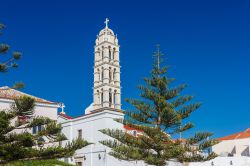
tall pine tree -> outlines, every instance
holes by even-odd
[[[216,143],[216,141],[208,139],[212,134],[207,132],[197,133],[192,137],[184,140],[182,139],[173,140],[172,138],[177,135],[194,127],[194,125],[186,120],[191,114],[193,112],[198,109],[201,105],[200,103],[190,103],[194,96],[186,95],[181,95],[181,93],[187,86],[184,84],[174,87],[170,84],[176,79],[167,77],[166,74],[169,67],[163,66],[162,68],[162,55],[158,44],[157,50],[154,54],[155,61],[153,67],[150,78],[145,78],[144,80],[145,84],[137,87],[141,90],[140,99],[126,99],[127,102],[134,106],[135,110],[129,111],[128,110],[124,112],[125,116],[125,120],[115,120],[137,130],[143,131],[143,134],[136,137],[121,130],[104,129],[99,131],[115,139],[101,141],[101,143],[111,148],[112,150],[110,154],[119,159],[131,161],[137,160],[141,160],[148,164],[159,166],[164,166],[168,160],[173,159],[181,162],[196,161],[201,161],[208,160],[216,156],[213,152],[208,155],[206,155],[202,152]]]
[[[0,72],[6,72],[11,68],[17,68],[18,66],[17,61],[21,59],[22,53],[18,51],[10,51],[10,46],[8,44],[4,43],[0,43],[0,57],[1,55],[0,64]],[[25,87],[23,86],[25,85],[21,82],[18,82],[14,84],[13,88],[18,89]],[[0,37],[3,33],[3,29],[5,29],[5,25],[1,23],[0,24]]]
[[[75,150],[79,149],[90,144],[82,139],[77,139],[71,142],[61,146],[61,142],[65,141],[68,139],[61,133],[62,127],[53,120],[43,117],[36,117],[34,114],[35,101],[33,98],[26,96],[22,96],[17,98],[11,108],[7,110],[5,108],[4,110],[0,108],[0,164],[4,164],[11,161],[20,160],[45,159],[50,159],[73,156]],[[8,44],[0,43],[0,73],[8,72],[9,69],[18,67],[17,62],[21,57],[21,53],[16,51],[10,51],[10,47]],[[23,88],[23,83],[16,83],[12,88]],[[0,35],[2,34],[2,30],[6,27],[0,23]],[[40,131],[31,134],[32,127]]]

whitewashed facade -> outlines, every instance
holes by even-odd
[[[11,120],[11,124],[12,126],[16,126],[19,121],[26,121],[30,120],[35,117],[47,117],[53,120],[57,120],[57,117],[59,105],[57,102],[53,102],[40,98],[36,97],[31,95],[11,88],[7,86],[2,86],[4,87],[0,87],[0,111],[10,111],[11,109],[11,107],[14,103],[14,99],[21,96],[29,96],[35,99],[35,103],[34,112],[33,116],[29,119],[25,117],[16,117],[12,119]],[[33,133],[37,133],[41,128],[41,126],[37,126],[32,128],[27,128],[23,129],[22,126],[18,126],[17,128],[10,132],[21,133],[25,131],[26,132]]]
[[[223,157],[221,156],[209,161],[203,162],[192,163],[188,163],[185,165],[182,166],[250,166],[250,157],[239,156],[237,157]]]
[[[7,86],[2,86],[4,87],[0,87],[0,111],[4,111],[2,110],[8,111],[13,103],[14,103],[14,99],[17,97],[24,96],[24,95],[29,96],[35,99],[35,105],[34,112],[34,116],[39,116],[48,117],[54,120],[57,120],[57,114],[59,106],[60,105],[56,102],[52,102],[41,98],[36,97],[26,93],[22,92],[18,90],[13,89]]]
[[[214,152],[219,155],[224,156],[232,156],[239,157],[241,156],[250,157],[250,129],[245,129],[247,130],[234,134],[221,138],[219,138],[220,142],[212,147],[213,152]]]
[[[59,103],[50,101],[37,97],[31,95],[11,88],[7,86],[2,86],[4,87],[0,87],[0,111],[9,111],[14,103],[14,99],[21,96],[29,96],[35,99],[34,116],[37,116],[48,117],[54,120],[57,120],[57,114],[59,106]]]
[[[65,160],[70,163],[78,163],[79,165],[100,166],[104,166],[107,162],[107,148],[100,144],[99,141],[109,138],[107,136],[98,131],[101,129],[108,128],[122,128],[123,126],[112,119],[117,118],[123,118],[123,114],[119,112],[106,108],[107,109],[98,110],[98,112],[89,114],[79,117],[72,119],[66,119],[61,115],[59,115],[58,122],[61,122],[63,128],[62,132],[66,135],[70,142],[71,141],[79,137],[83,138],[89,142],[94,143],[86,147],[77,151],[75,155],[71,158]]]

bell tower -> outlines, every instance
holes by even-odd
[[[105,24],[105,28],[100,31],[95,42],[94,53],[94,76],[93,99],[93,105],[94,109],[105,108],[121,109],[121,96],[120,77],[120,73],[119,50],[119,46],[117,37],[111,29],[109,29],[108,24],[109,21],[106,17]]]

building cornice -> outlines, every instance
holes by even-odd
[[[121,68],[121,66],[119,65],[113,64],[116,62],[114,61],[113,63],[109,62],[103,62],[99,64],[94,66],[94,68],[97,68],[101,66],[106,64],[109,65],[119,68]],[[120,61],[115,61],[118,62]]]
[[[59,108],[59,107],[58,103],[52,103],[38,102],[36,100],[35,105],[38,106],[44,106],[48,107]],[[0,98],[0,102],[11,103],[11,104],[15,102],[13,99],[4,98]]]
[[[103,83],[103,84],[95,86],[94,89],[97,89],[104,86],[107,86],[115,88],[122,88],[119,86],[106,83]]]
[[[67,121],[61,123],[61,124],[65,124],[75,122],[86,119],[86,120],[90,118],[97,117],[103,114],[108,114],[106,113],[110,114],[122,116],[124,116],[123,110],[106,107],[105,107],[91,111],[91,113],[84,115],[76,117],[72,119],[68,119]]]
[[[94,46],[97,47],[98,47],[106,43],[110,44],[116,47],[120,47],[120,45],[117,45],[108,41],[103,41]]]

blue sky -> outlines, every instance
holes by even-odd
[[[107,16],[110,21],[110,27],[118,36],[121,52],[120,56],[122,68],[122,98],[131,97],[138,97],[139,93],[136,89],[136,85],[142,83],[142,78],[149,75],[152,62],[152,54],[157,43],[161,44],[162,50],[165,54],[165,64],[171,66],[168,76],[177,78],[176,84],[185,83],[189,85],[183,94],[195,95],[195,100],[203,103],[202,107],[193,114],[189,120],[194,122],[197,126],[191,132],[204,130],[214,132],[216,137],[238,132],[250,127],[249,113],[250,96],[250,79],[249,75],[250,69],[250,2],[238,0],[206,0],[202,1],[196,0],[171,1],[167,0],[157,1],[97,1],[87,2],[75,0],[69,1],[56,0],[30,1],[6,0],[1,2],[0,22],[3,22],[7,26],[0,40],[10,44],[13,50],[20,50],[23,54],[19,69],[0,75],[0,85],[12,85],[14,81],[23,81],[26,85],[25,92],[53,101],[65,102],[66,112],[73,116],[83,114],[84,110],[92,101],[93,63],[93,49],[96,36],[104,26],[104,21]],[[123,110],[129,107],[123,100]]]

